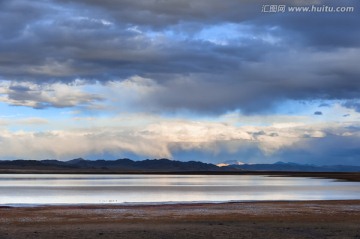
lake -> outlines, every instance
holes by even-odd
[[[187,202],[216,202],[239,201],[288,200],[323,200],[360,199],[360,182],[342,182],[330,179],[319,179],[295,177],[276,177],[245,175],[89,175],[69,174],[65,175],[57,174],[1,174],[0,179],[0,205],[15,205],[76,204],[110,204],[133,203],[164,203]]]

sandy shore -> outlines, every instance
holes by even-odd
[[[254,202],[210,204],[189,204],[136,206],[114,205],[70,206],[49,206],[30,208],[14,208],[0,207],[0,238],[134,238],[271,238],[360,238],[360,200],[355,201],[318,201],[296,202]]]

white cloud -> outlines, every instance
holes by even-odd
[[[190,151],[195,150],[214,155],[224,152],[235,154],[250,147],[256,147],[262,151],[265,156],[269,156],[281,150],[296,147],[311,139],[318,138],[325,138],[329,134],[345,137],[354,132],[349,129],[350,124],[346,123],[331,124],[293,125],[286,127],[260,126],[238,126],[222,122],[211,122],[204,120],[168,119],[150,115],[139,114],[101,119],[89,117],[77,118],[78,125],[71,125],[62,129],[37,132],[33,131],[17,131],[1,130],[0,135],[0,157],[4,158],[8,157],[40,159],[47,158],[69,159],[75,157],[85,157],[91,155],[111,154],[115,157],[120,157],[128,152],[144,158],[150,157],[157,158],[165,157],[172,158],[174,153],[180,151]],[[52,122],[46,122],[41,119],[24,119],[23,123],[47,123],[51,126]],[[61,124],[66,126],[66,121]]]
[[[94,23],[101,24],[105,26],[109,26],[114,25],[114,23],[110,21],[105,19],[97,18],[81,17],[77,17],[73,19],[75,20],[82,21],[86,21]]]
[[[12,81],[4,80],[0,82],[0,101],[13,106],[24,106],[37,109],[52,108],[82,107],[96,111],[123,112],[133,112],[150,111],[153,106],[151,102],[146,103],[146,98],[150,95],[155,94],[162,89],[156,82],[151,79],[138,76],[134,76],[120,81],[110,81],[105,83],[95,82],[90,82],[82,79],[78,79],[69,84],[60,82],[37,84],[32,82]],[[82,113],[78,109],[77,113]],[[72,112],[76,112],[74,109]]]
[[[1,119],[0,158],[13,157],[21,158],[28,157],[35,159],[51,158],[68,159],[74,157],[85,157],[89,155],[111,154],[117,157],[129,153],[141,156],[158,158],[163,157],[172,158],[176,152],[191,151],[199,151],[214,155],[223,153],[236,154],[248,148],[257,148],[266,156],[271,156],[284,149],[289,149],[298,147],[311,139],[319,139],[334,135],[345,137],[358,137],[359,133],[350,127],[359,126],[359,113],[336,104],[323,110],[327,117],[320,120],[312,115],[242,115],[237,112],[228,113],[217,117],[186,117],[162,116],[143,112],[142,108],[152,107],[151,101],[148,106],[144,100],[147,95],[160,92],[164,89],[151,79],[135,76],[122,81],[113,81],[102,84],[90,84],[86,81],[78,80],[71,84],[57,83],[38,85],[27,82],[19,82],[3,81],[0,85],[0,100],[9,104],[27,106],[35,108],[58,107],[75,107],[79,106],[94,107],[103,105],[107,107],[101,109],[110,111],[112,116],[82,114],[81,111],[67,113],[63,113],[61,118],[52,121],[46,118],[37,118],[33,117],[10,119],[5,118]],[[342,117],[346,113],[350,113],[350,117]],[[22,131],[17,130],[20,126],[24,126]]]
[[[87,130],[65,131],[31,132],[20,131],[16,132],[1,131],[0,144],[2,149],[0,153],[0,157],[23,158],[40,159],[49,158],[68,159],[73,157],[77,157],[85,155],[107,153],[120,154],[123,152],[132,152],[139,155],[154,156],[161,156],[168,157],[169,153],[165,147],[162,147],[161,142],[156,142],[144,139],[140,137],[135,137],[132,132],[124,130],[102,129],[91,129]]]
[[[29,82],[23,82],[3,81],[0,85],[0,101],[17,106],[25,106],[35,108],[42,108],[55,107],[59,108],[81,106],[81,105],[90,106],[94,105],[103,99],[101,96],[85,92],[82,86],[75,83],[71,85],[60,83],[44,84],[40,85]]]

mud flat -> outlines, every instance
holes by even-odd
[[[135,238],[282,238],[360,238],[360,200],[348,200],[344,201],[306,201],[272,202],[254,202],[232,203],[149,205],[99,205],[77,206],[51,206],[29,207],[0,207],[0,238]]]

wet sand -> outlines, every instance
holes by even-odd
[[[360,200],[347,201],[313,201],[291,202],[255,202],[233,203],[205,204],[144,205],[101,205],[79,206],[47,206],[28,208],[16,208],[0,207],[0,238],[135,238],[270,238],[360,238]]]

